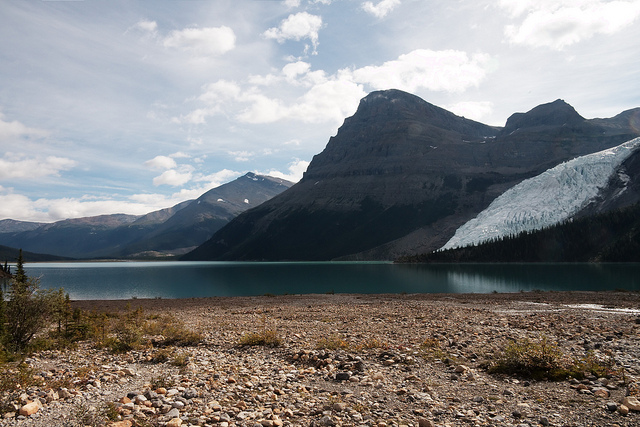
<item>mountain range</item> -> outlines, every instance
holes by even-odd
[[[509,117],[504,127],[491,126],[458,116],[404,91],[388,90],[374,92],[362,99],[354,116],[348,117],[320,154],[315,155],[302,179],[296,184],[250,173],[204,194],[200,198],[142,216],[110,215],[68,220],[47,224],[0,220],[0,244],[30,251],[76,258],[154,258],[180,255],[183,260],[390,260],[495,238],[632,205],[640,200],[640,108],[625,111],[612,118],[585,119],[570,105],[560,99]]]
[[[33,252],[80,259],[103,258],[153,258],[180,255],[193,249],[208,239],[218,230],[243,211],[257,206],[290,187],[292,183],[282,179],[248,173],[233,181],[208,191],[197,199],[183,202],[172,207],[140,216],[116,214],[65,220],[52,223],[39,223],[4,220],[0,221],[0,244]]]
[[[540,105],[525,113],[512,114],[504,127],[490,126],[457,116],[408,93],[396,90],[372,92],[362,99],[355,114],[347,119],[322,152],[314,157],[301,181],[276,197],[238,216],[202,245],[182,258],[190,260],[391,260],[402,256],[429,252],[444,246],[460,227],[474,218],[507,190],[568,160],[615,147],[640,136],[640,107],[607,119],[585,119],[563,100]]]

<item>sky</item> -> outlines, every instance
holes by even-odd
[[[354,114],[361,98],[374,90],[402,89],[462,116],[501,127],[512,113],[527,111],[540,104],[563,98],[585,118],[610,117],[640,104],[640,0],[153,0],[67,1],[3,0],[0,4],[0,218],[41,222],[114,213],[143,214],[188,200],[250,171],[298,181],[315,154],[320,153],[347,117]]]

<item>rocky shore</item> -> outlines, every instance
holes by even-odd
[[[38,382],[25,388],[19,383],[3,396],[0,426],[70,426],[93,425],[130,426],[238,426],[261,427],[300,426],[416,426],[640,426],[640,294],[636,292],[532,292],[512,294],[328,295],[306,295],[170,300],[76,301],[73,305],[84,310],[115,312],[140,308],[147,314],[168,314],[204,336],[196,346],[145,347],[118,355],[85,342],[71,350],[39,352],[25,361]],[[599,377],[590,372],[553,381],[489,371],[503,355],[507,345],[525,340],[551,342],[562,359],[596,361],[608,369]],[[269,332],[281,345],[247,345],[250,334],[261,336]]]

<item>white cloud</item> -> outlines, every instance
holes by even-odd
[[[458,115],[472,120],[479,121],[493,112],[493,103],[489,101],[481,101],[477,102],[471,101],[464,101],[445,107],[446,109]]]
[[[500,6],[509,12],[515,19],[525,15],[521,23],[505,26],[505,34],[510,43],[528,45],[536,47],[548,47],[558,50],[592,37],[596,34],[611,34],[619,31],[633,23],[640,15],[640,1],[567,0],[561,1],[527,1],[515,2],[508,0],[501,0]]]
[[[304,75],[309,73],[311,66],[309,63],[302,61],[298,61],[294,63],[289,63],[283,67],[282,72],[288,81],[294,81],[300,75]]]
[[[170,158],[190,158],[192,157],[188,154],[180,151],[169,155]]]
[[[195,124],[205,123],[207,117],[224,114],[240,122],[256,124],[272,123],[283,120],[292,120],[310,123],[340,122],[355,112],[360,99],[366,96],[365,86],[374,90],[394,88],[414,93],[420,89],[458,93],[479,84],[488,72],[490,56],[480,53],[469,56],[466,52],[450,50],[439,51],[425,50],[415,50],[383,65],[340,70],[333,75],[328,75],[322,70],[312,70],[309,62],[297,61],[285,65],[279,74],[269,74],[272,85],[263,89],[250,84],[258,79],[253,75],[249,85],[221,80],[203,87],[203,93],[196,99],[207,104],[175,120]],[[303,87],[308,89],[296,98],[290,101],[267,94],[265,89],[278,88],[278,83],[285,83],[290,87]]]
[[[205,108],[197,109],[192,111],[186,115],[181,115],[180,117],[176,117],[172,118],[172,122],[176,123],[201,124],[205,124],[207,118],[216,115],[222,111],[217,107],[211,107],[209,108]]]
[[[138,22],[132,27],[134,28],[145,32],[154,33],[157,31],[157,23],[154,21],[144,20],[142,20]]]
[[[225,169],[212,174],[198,177],[194,180],[204,184],[190,189],[184,189],[169,195],[153,193],[146,193],[134,194],[126,198],[119,200],[115,198],[101,198],[90,196],[85,196],[74,198],[67,197],[63,198],[48,199],[42,198],[33,200],[24,195],[15,193],[12,189],[0,186],[0,218],[13,218],[25,221],[50,222],[71,218],[76,218],[108,214],[122,213],[136,215],[143,215],[161,209],[173,206],[186,200],[193,200],[210,190],[234,179],[242,174],[238,172]]]
[[[287,40],[294,40],[299,41],[305,39],[309,39],[314,47],[314,53],[318,45],[319,31],[322,26],[322,17],[305,12],[301,12],[296,14],[292,14],[287,18],[281,22],[280,27],[271,28],[263,33],[266,38],[277,40],[280,44]]]
[[[163,41],[163,45],[166,47],[184,49],[203,56],[212,55],[220,55],[232,50],[235,48],[236,37],[234,32],[230,27],[223,26],[221,27],[195,28],[190,28],[172,31]]]
[[[438,51],[419,49],[403,55],[396,60],[386,62],[379,66],[368,66],[354,70],[352,73],[354,81],[367,84],[376,89],[386,89],[393,88],[413,92],[419,89],[425,89],[434,91],[461,92],[473,86],[477,86],[487,73],[487,66],[490,58],[488,55],[479,53],[469,56],[466,52],[454,50],[446,50]]]
[[[242,96],[240,100],[250,105],[246,107],[237,115],[237,119],[242,122],[258,124],[259,123],[273,123],[287,116],[288,109],[284,106],[280,100],[270,98],[263,94],[254,91],[250,91]]]
[[[262,123],[272,123],[287,119],[311,123],[334,122],[338,123],[354,112],[360,99],[366,94],[362,86],[344,77],[349,77],[348,72],[327,77],[323,71],[311,71],[310,64],[301,61],[284,65],[280,76],[270,75],[273,82],[286,81],[289,85],[309,87],[310,89],[288,105],[283,99],[270,97],[256,87],[249,87],[243,90],[240,85],[222,80],[203,87],[204,91],[197,99],[206,103],[206,107],[196,109],[179,119],[182,122],[203,123],[208,116],[236,111],[234,118],[240,122],[257,124]]]
[[[203,87],[204,91],[198,98],[200,100],[209,104],[215,104],[221,101],[237,97],[241,93],[241,88],[234,82],[223,80],[216,81],[218,82],[208,84]]]
[[[9,122],[4,120],[4,115],[0,112],[0,142],[13,139],[22,138],[39,138],[48,136],[49,132],[39,129],[29,127],[18,121],[13,121]]]
[[[288,172],[286,173],[273,169],[266,172],[254,172],[258,174],[266,175],[287,180],[295,183],[301,180],[310,163],[310,162],[302,160],[296,160],[288,165]]]
[[[254,155],[254,153],[247,151],[234,151],[227,153],[231,156],[235,158],[233,159],[238,162],[245,162],[250,160]]]
[[[329,122],[339,123],[355,112],[359,102],[366,94],[361,85],[345,79],[330,80],[314,86],[297,101],[288,111],[288,117],[305,122],[314,123]]]
[[[160,194],[135,194],[129,198],[134,202],[146,205],[149,207],[145,212],[146,213],[166,207],[172,206],[183,201],[196,199],[206,192],[210,190],[226,183],[240,176],[240,172],[234,171],[226,169],[207,175],[194,176],[192,181],[204,184],[191,188],[184,188],[168,196]]]
[[[401,3],[401,0],[382,0],[374,5],[370,0],[362,4],[363,10],[379,18],[383,18],[396,7]]]
[[[144,165],[149,168],[156,170],[163,170],[172,169],[178,167],[174,159],[170,157],[164,156],[159,155],[152,159],[145,162]]]
[[[250,123],[270,123],[287,119],[301,121],[307,123],[315,123],[332,122],[339,123],[346,117],[354,113],[360,99],[366,95],[361,86],[348,80],[338,79],[331,79],[315,85],[303,95],[290,105],[286,105],[283,100],[270,98],[263,94],[255,93],[244,96],[242,100],[250,104],[237,117],[238,121]]]
[[[222,170],[208,175],[198,177],[195,181],[202,182],[206,182],[209,189],[217,187],[227,182],[240,176],[241,174],[240,172],[234,171],[227,169]]]
[[[289,8],[295,8],[300,6],[301,1],[299,0],[284,0],[283,3]]]
[[[46,219],[46,214],[41,212],[37,212],[33,205],[33,202],[27,197],[23,195],[13,193],[0,186],[0,218],[16,218],[27,221],[42,221]]]
[[[16,218],[24,221],[47,222],[52,222],[65,219],[110,214],[123,213],[141,215],[156,210],[171,206],[179,201],[173,202],[165,197],[160,195],[145,202],[133,200],[120,200],[106,199],[98,200],[87,197],[48,199],[42,198],[33,200],[23,195],[14,193],[9,189],[0,188],[0,218]]]
[[[167,170],[158,176],[153,179],[153,184],[156,186],[165,185],[174,186],[180,186],[185,184],[191,180],[193,175],[193,168],[189,166],[184,166],[179,170],[173,169]]]
[[[5,153],[5,158],[0,158],[0,179],[23,179],[27,180],[36,179],[49,176],[59,176],[60,172],[74,168],[78,162],[68,158],[53,156],[49,156],[45,158],[24,158],[20,155],[15,155],[11,153]]]

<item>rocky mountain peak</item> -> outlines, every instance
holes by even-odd
[[[418,174],[424,167],[424,162],[433,166],[446,167],[446,163],[461,155],[454,147],[463,141],[482,141],[497,134],[497,129],[456,115],[444,109],[429,103],[416,96],[399,90],[392,89],[373,92],[362,99],[355,114],[345,120],[335,137],[331,138],[324,151],[314,157],[305,175],[305,179],[315,180],[336,176],[403,174],[418,168]]]
[[[585,122],[585,118],[578,114],[574,108],[563,100],[559,99],[550,103],[540,105],[525,113],[515,113],[509,117],[502,132],[503,135],[508,135],[520,129],[529,129],[533,130],[561,126],[575,126]]]
[[[486,208],[495,198],[514,185],[570,159],[618,145],[637,133],[628,119],[617,119],[585,120],[566,102],[558,100],[512,116],[509,120],[506,135],[501,129],[463,118],[410,94],[394,89],[374,92],[362,99],[355,114],[347,119],[323,151],[314,157],[302,180],[280,195],[238,216],[197,249],[186,255],[185,260],[320,260],[343,259],[391,259],[408,253],[425,252],[443,246],[457,228]]]

